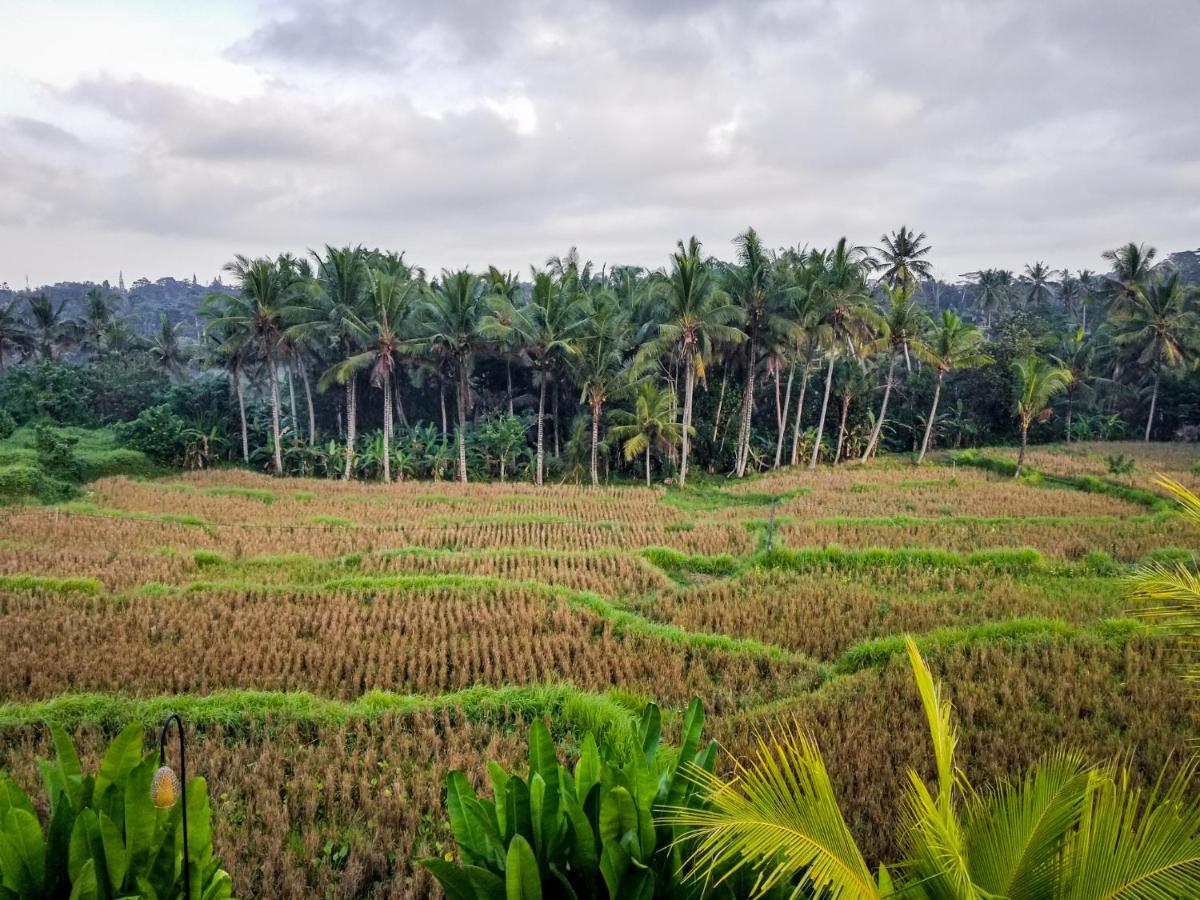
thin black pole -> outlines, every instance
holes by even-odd
[[[190,900],[190,872],[187,821],[187,799],[186,795],[187,783],[184,726],[181,716],[175,712],[168,716],[162,727],[160,734],[160,766],[165,765],[165,749],[167,737],[172,721],[176,723],[179,740],[181,794],[181,806],[183,837],[183,861],[182,868],[184,884],[183,894],[184,900]]]

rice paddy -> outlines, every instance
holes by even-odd
[[[529,721],[547,716],[568,755],[587,729],[622,733],[646,698],[661,702],[671,724],[693,695],[705,701],[712,734],[735,754],[747,751],[755,731],[795,719],[814,729],[859,842],[878,858],[893,851],[881,823],[894,821],[904,770],[928,765],[919,707],[903,657],[901,635],[911,633],[951,691],[963,734],[963,765],[981,782],[1024,766],[1054,744],[1067,744],[1101,760],[1123,753],[1145,779],[1186,748],[1195,726],[1173,643],[1132,618],[1122,577],[1142,558],[1189,555],[1200,547],[1200,532],[1151,494],[1155,471],[1195,485],[1194,453],[1178,447],[1088,444],[1035,449],[1027,459],[1035,475],[1015,482],[998,470],[1011,454],[998,451],[918,469],[888,461],[809,472],[787,470],[741,483],[713,482],[691,490],[412,482],[387,486],[267,477],[232,469],[150,479],[102,478],[78,502],[0,508],[0,767],[31,788],[39,779],[34,757],[49,751],[48,719],[64,723],[89,758],[130,719],[150,726],[168,710],[181,710],[192,732],[189,766],[207,776],[216,815],[216,844],[241,896],[434,897],[437,889],[413,859],[453,851],[441,799],[441,777],[458,767],[482,784],[489,758],[509,765],[521,754]],[[1133,472],[1111,475],[1107,457],[1133,458]]]

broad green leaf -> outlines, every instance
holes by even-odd
[[[8,811],[0,825],[0,870],[3,874],[4,884],[23,896],[38,897],[44,892],[46,879],[45,862],[45,842],[40,822],[35,815],[24,809],[13,808]]]
[[[509,847],[505,865],[505,880],[506,900],[541,900],[542,895],[540,874],[535,856],[528,842],[519,834],[513,840]]]
[[[429,870],[437,880],[448,900],[476,900],[475,891],[470,879],[464,869],[444,859],[433,857],[418,860],[419,865]]]
[[[488,761],[489,776],[493,787],[493,796],[498,830],[507,846],[512,837],[507,821],[505,805],[509,776],[501,766],[493,761]]]
[[[104,856],[109,883],[115,892],[120,891],[123,885],[128,864],[128,857],[121,833],[115,823],[102,810],[99,814],[99,830],[104,849]]]
[[[0,822],[2,822],[5,815],[11,808],[23,809],[31,814],[36,814],[32,805],[25,793],[7,776],[0,775]]]
[[[487,849],[483,836],[467,815],[467,804],[475,800],[475,794],[463,773],[458,771],[452,771],[447,777],[447,791],[446,804],[452,830],[462,859],[469,864],[478,864],[486,859]]]
[[[70,837],[68,849],[68,871],[73,882],[79,879],[85,866],[89,861],[95,860],[103,870],[103,849],[100,841],[99,826],[95,811],[91,809],[84,809],[77,815]]]
[[[52,814],[46,838],[46,893],[52,896],[62,896],[70,882],[69,871],[69,856],[70,840],[77,812],[70,802],[61,802]]]
[[[602,842],[606,845],[610,843],[619,842],[626,833],[637,834],[639,823],[637,808],[632,796],[624,787],[616,787],[603,793],[601,799],[599,829]]]
[[[73,884],[69,900],[99,900],[100,896],[95,869],[95,863],[92,859],[88,859],[81,868],[78,876],[73,879]]]
[[[569,846],[570,864],[576,870],[582,872],[593,872],[598,862],[596,848],[596,835],[581,805],[575,795],[572,782],[566,770],[560,770],[560,779],[561,785],[560,800],[572,834]]]
[[[190,778],[185,790],[185,800],[187,804],[188,824],[188,848],[191,881],[190,892],[192,897],[200,897],[202,890],[203,872],[211,861],[213,851],[212,840],[211,809],[209,804],[206,781],[202,776]],[[182,851],[182,832],[180,850]]]
[[[219,870],[209,881],[202,896],[202,900],[230,900],[233,893],[232,881],[228,874]]]
[[[51,728],[51,735],[56,751],[56,763],[62,773],[64,781],[68,786],[68,795],[76,809],[80,809],[83,776],[80,761],[72,740],[62,727],[52,723]]]
[[[647,763],[652,762],[657,752],[661,737],[661,710],[655,703],[648,703],[644,710],[638,727],[638,742]]]
[[[608,893],[611,900],[619,900],[621,883],[625,873],[629,866],[629,856],[617,841],[605,841],[603,847],[600,863],[600,868],[602,876],[608,889]]]
[[[530,795],[528,786],[520,777],[513,775],[509,781],[505,800],[506,804],[506,819],[514,835],[522,835],[528,838],[532,833],[532,821],[530,803]]]
[[[575,770],[575,784],[576,796],[581,804],[585,804],[592,787],[600,782],[602,765],[598,748],[594,737],[590,733],[585,736],[580,751],[580,755]]]
[[[98,804],[104,801],[105,796],[111,786],[123,783],[125,777],[141,762],[144,735],[141,725],[132,723],[118,734],[111,744],[103,757],[94,787],[94,802]]]
[[[679,770],[681,766],[690,761],[694,761],[705,718],[703,706],[698,698],[693,698],[684,717],[679,752],[665,785],[665,791],[661,792],[657,802],[669,805],[679,805],[689,784],[688,780],[680,776]]]
[[[534,775],[541,775],[544,781],[551,784],[556,783],[557,779],[558,760],[554,743],[549,731],[543,721],[539,717],[531,724],[529,739],[529,778],[531,782]]]
[[[124,815],[125,839],[129,867],[136,874],[145,874],[148,870],[153,850],[152,844],[157,826],[158,814],[150,797],[150,788],[158,761],[152,756],[148,756],[137,766],[126,780],[124,787]]]

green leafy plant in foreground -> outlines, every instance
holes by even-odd
[[[522,777],[489,763],[493,799],[477,796],[462,772],[451,773],[447,780],[447,806],[462,865],[438,857],[420,861],[436,876],[449,900],[531,900],[546,897],[636,900],[700,897],[702,887],[685,881],[681,874],[684,851],[677,831],[654,814],[664,806],[687,806],[697,795],[697,785],[682,775],[681,766],[710,774],[718,752],[714,741],[699,747],[704,715],[700,701],[693,700],[684,718],[679,751],[661,749],[661,711],[652,703],[643,711],[632,750],[611,737],[599,743],[590,733],[585,738],[574,770],[560,764],[549,730],[539,719],[531,726],[528,776]],[[728,885],[704,896],[731,897]]]
[[[159,761],[157,754],[142,756],[143,728],[133,723],[120,732],[103,757],[97,774],[84,774],[71,740],[59,726],[51,727],[57,757],[55,761],[39,760],[50,811],[48,826],[44,828],[27,796],[8,778],[0,774],[0,897],[4,900],[38,900],[54,898],[89,900],[136,897],[165,900],[183,895],[183,850],[180,802],[160,809],[151,794]],[[186,785],[190,879],[188,896],[202,900],[224,900],[232,895],[232,882],[213,853],[211,815],[205,780],[195,776]],[[169,789],[156,790],[161,800],[174,800]]]
[[[972,787],[955,762],[957,739],[950,704],[910,638],[908,653],[933,741],[936,773],[932,791],[918,773],[910,771],[902,840],[907,856],[891,873],[885,866],[872,873],[843,816],[816,740],[794,728],[759,739],[754,759],[736,764],[733,778],[725,779],[710,768],[688,767],[685,774],[701,791],[702,801],[667,809],[660,820],[691,831],[686,867],[693,880],[720,884],[721,878],[748,868],[757,875],[751,897],[785,886],[792,897],[871,898],[894,896],[972,900],[991,898],[1175,898],[1200,896],[1200,802],[1190,784],[1198,769],[1194,758],[1169,782],[1163,779],[1145,795],[1121,766],[1091,766],[1074,752],[1054,751],[1020,777],[980,791]]]

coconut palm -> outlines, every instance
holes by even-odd
[[[545,408],[548,385],[565,362],[577,354],[576,342],[583,332],[585,316],[578,292],[566,289],[547,272],[534,269],[532,273],[532,287],[528,302],[520,303],[516,298],[493,292],[488,301],[491,312],[481,319],[479,329],[481,335],[487,339],[500,341],[511,347],[518,347],[529,356],[538,386],[538,410],[535,429],[535,482],[541,486],[544,475],[544,456]]]
[[[468,479],[466,449],[466,435],[467,415],[472,405],[471,380],[475,356],[486,340],[479,327],[489,310],[482,280],[465,269],[456,271],[445,270],[417,308],[415,319],[420,339],[433,354],[452,363],[456,373],[458,426],[457,444],[459,480],[465,484]]]
[[[933,787],[915,770],[908,773],[905,826],[900,836],[906,860],[893,871],[883,866],[872,872],[839,807],[834,787],[814,737],[794,727],[759,738],[756,754],[745,763],[734,759],[729,777],[691,765],[686,772],[708,801],[664,809],[665,822],[688,830],[687,871],[698,884],[716,882],[732,870],[753,869],[757,897],[779,886],[795,897],[864,898],[902,897],[977,900],[1006,897],[1082,900],[1086,898],[1166,898],[1200,896],[1200,801],[1191,786],[1198,760],[1187,761],[1172,780],[1163,779],[1147,794],[1134,784],[1130,771],[1117,765],[1094,766],[1072,751],[1053,751],[1018,778],[981,789],[974,788],[956,764],[957,733],[952,706],[909,636],[905,644],[933,744]]]
[[[380,456],[382,480],[386,483],[391,481],[391,442],[393,434],[393,393],[394,374],[398,365],[404,340],[401,335],[410,306],[414,285],[402,272],[370,269],[368,273],[368,299],[366,309],[350,311],[346,320],[354,335],[354,345],[365,349],[334,364],[322,377],[318,387],[334,382],[343,383],[354,378],[358,372],[368,370],[371,385],[383,391],[383,423]]]
[[[848,350],[851,358],[857,358],[857,348],[872,338],[874,329],[880,325],[880,317],[872,308],[867,278],[872,262],[865,248],[850,245],[843,236],[832,251],[824,255],[820,273],[814,287],[818,303],[814,318],[827,361],[827,367],[824,391],[814,444],[808,467],[815,470],[823,437],[829,401],[831,395],[835,362],[843,350]]]
[[[25,325],[16,307],[17,302],[15,298],[6,305],[0,306],[0,371],[5,367],[5,352],[26,352],[32,347],[32,338]]]
[[[1058,353],[1051,357],[1054,364],[1070,373],[1070,380],[1064,392],[1066,401],[1065,422],[1065,442],[1070,443],[1072,439],[1073,416],[1076,396],[1082,392],[1088,392],[1092,366],[1095,355],[1095,344],[1085,336],[1083,328],[1081,327],[1062,339]]]
[[[1036,355],[1031,354],[1013,361],[1013,368],[1016,378],[1016,394],[1014,408],[1020,424],[1021,438],[1014,478],[1020,475],[1025,457],[1029,428],[1034,421],[1044,421],[1051,413],[1049,405],[1051,399],[1066,389],[1071,381],[1071,374],[1068,369],[1054,365]]]
[[[918,280],[932,278],[932,263],[926,258],[932,249],[926,242],[926,233],[915,234],[903,224],[900,229],[890,235],[882,235],[880,239],[882,246],[877,250],[883,270],[881,280],[890,288],[903,287],[911,294],[915,288]]]
[[[671,259],[671,270],[668,277],[658,282],[657,299],[662,303],[658,313],[657,336],[643,347],[642,353],[660,355],[665,352],[682,362],[684,370],[684,398],[681,427],[677,431],[680,441],[679,485],[686,485],[692,428],[694,393],[697,381],[704,383],[714,343],[735,344],[746,337],[735,325],[744,314],[716,284],[711,267],[701,254],[701,243],[693,235],[686,245],[680,240]]]
[[[355,328],[368,287],[368,269],[365,250],[360,246],[336,248],[326,244],[324,255],[312,254],[317,266],[315,286],[304,288],[287,311],[289,338],[305,346],[321,348],[335,360],[348,359],[361,349],[356,343],[359,332]],[[349,480],[355,468],[354,457],[357,428],[357,402],[356,379],[348,376],[344,381],[345,397],[346,426],[343,480]]]
[[[1031,305],[1036,305],[1046,301],[1053,297],[1055,286],[1053,280],[1054,271],[1049,268],[1045,263],[1038,261],[1031,265],[1026,265],[1024,274],[1021,280],[1026,289],[1026,301]]]
[[[639,384],[632,410],[616,409],[612,411],[611,418],[615,423],[607,432],[611,442],[620,444],[625,461],[629,461],[640,454],[644,454],[646,486],[651,487],[651,468],[652,454],[656,451],[668,451],[680,441],[683,423],[677,420],[675,399],[670,391],[647,381]]]
[[[978,327],[964,323],[954,312],[944,311],[928,341],[916,351],[918,356],[936,369],[935,389],[930,412],[926,419],[926,426],[916,465],[921,465],[926,457],[930,444],[942,387],[946,373],[959,369],[989,364],[993,360],[981,351],[983,339]]]
[[[598,457],[603,406],[634,385],[643,366],[636,360],[627,363],[627,353],[631,346],[633,335],[628,311],[621,308],[615,297],[604,288],[593,292],[587,301],[586,323],[579,342],[579,352],[572,362],[573,374],[581,389],[581,402],[586,400],[591,408],[591,439],[590,474],[592,486],[599,483]]]
[[[188,356],[179,339],[179,333],[182,322],[171,324],[165,312],[159,312],[159,328],[150,338],[148,352],[155,365],[171,378],[181,378],[185,375]]]
[[[1012,286],[1012,273],[1006,270],[988,269],[982,271],[977,274],[978,293],[976,299],[976,306],[984,314],[985,326],[990,329],[993,315],[1008,303]]]
[[[281,450],[280,405],[278,378],[278,346],[283,334],[284,324],[283,311],[290,301],[287,295],[288,281],[273,260],[262,258],[252,260],[240,254],[223,268],[237,281],[237,292],[233,295],[218,294],[210,297],[208,329],[226,335],[236,335],[236,340],[245,345],[265,368],[270,388],[273,468],[276,474],[283,474]]]
[[[204,363],[224,370],[228,376],[238,405],[240,427],[241,449],[243,462],[248,465],[250,461],[249,439],[242,378],[246,367],[251,361],[250,348],[236,328],[226,327],[206,329],[207,342]]]
[[[33,344],[43,360],[51,360],[56,358],[60,352],[76,343],[78,335],[77,323],[63,317],[66,299],[55,305],[49,296],[43,294],[34,294],[27,299],[31,324],[31,336]]]
[[[1195,291],[1182,284],[1177,271],[1165,277],[1158,277],[1148,286],[1125,297],[1127,314],[1116,321],[1114,341],[1121,357],[1147,373],[1153,381],[1144,435],[1144,441],[1150,441],[1162,371],[1181,367],[1196,356],[1196,348],[1192,345],[1200,320],[1191,300]]]
[[[494,266],[489,266],[485,279],[490,294],[489,305],[497,305],[515,309],[520,298],[521,288],[518,276],[511,272],[502,272]],[[512,378],[512,357],[524,351],[519,334],[516,330],[509,328],[501,328],[491,337],[503,359],[505,367],[508,416],[514,416],[514,402]]]
[[[101,288],[93,285],[84,293],[84,309],[82,325],[83,339],[81,343],[94,357],[100,353],[104,345],[104,338],[113,319],[112,309],[107,296]]]
[[[733,240],[737,250],[738,265],[727,268],[728,292],[741,310],[742,329],[746,336],[743,346],[742,360],[744,372],[742,397],[739,418],[739,433],[735,456],[735,472],[738,477],[744,475],[749,459],[751,421],[753,414],[755,380],[764,333],[771,327],[769,321],[774,314],[771,284],[771,259],[754,228],[750,228]]]
[[[1115,299],[1119,305],[1124,305],[1143,295],[1151,277],[1153,262],[1157,254],[1157,249],[1148,245],[1130,242],[1120,247],[1106,251],[1101,255],[1112,267],[1112,271],[1107,277],[1108,294]]]
[[[901,286],[889,290],[879,329],[879,335],[872,344],[868,345],[868,353],[874,354],[886,351],[888,358],[884,389],[879,412],[861,459],[865,461],[876,453],[885,423],[889,401],[895,381],[895,368],[900,355],[904,357],[906,371],[911,371],[911,351],[918,348],[924,350],[923,336],[930,323],[924,309],[914,297],[911,288]]]

